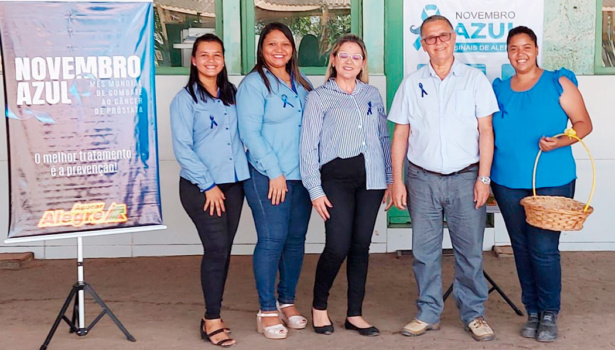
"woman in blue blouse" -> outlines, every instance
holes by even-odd
[[[313,325],[316,332],[322,334],[331,334],[334,329],[327,312],[327,301],[330,289],[343,262],[347,258],[348,300],[347,316],[344,326],[366,336],[378,336],[380,331],[362,318],[362,311],[371,239],[380,205],[386,197],[388,184],[392,183],[390,147],[386,115],[379,90],[368,84],[367,54],[363,40],[351,34],[339,38],[332,49],[325,84],[311,92],[307,97],[301,140],[301,177],[310,194],[313,206],[325,221],[326,237],[325,248],[318,262],[314,288],[313,311]]]
[[[575,74],[563,68],[555,71],[544,70],[537,66],[538,47],[535,33],[529,28],[521,26],[510,30],[507,40],[508,58],[516,73],[512,78],[502,81],[498,78],[492,83],[501,110],[493,115],[493,124],[495,136],[495,146],[492,170],[492,189],[501,211],[510,237],[522,291],[522,299],[528,314],[528,319],[521,329],[522,336],[546,342],[555,340],[558,336],[557,317],[560,310],[561,272],[559,245],[560,232],[539,229],[526,223],[524,210],[519,203],[521,199],[532,194],[532,177],[535,158],[539,150],[543,150],[537,170],[536,181],[537,195],[544,195],[573,197],[575,188],[576,168],[570,145],[577,141],[566,137],[555,138],[549,137],[563,132],[570,121],[579,138],[583,138],[591,132],[592,124],[581,95],[577,87]]]
[[[270,23],[264,27],[260,35],[257,52],[257,62],[251,73],[244,78],[239,87],[237,95],[237,104],[240,135],[247,149],[251,177],[244,185],[247,200],[254,218],[258,239],[253,258],[253,266],[260,307],[257,317],[257,330],[269,339],[285,339],[289,330],[281,323],[280,318],[289,328],[304,329],[308,321],[294,308],[295,293],[303,261],[305,239],[311,208],[309,196],[301,181],[299,169],[299,141],[305,97],[311,89],[310,82],[298,71],[297,54],[291,30],[282,23]],[[276,275],[280,272],[276,298]]]
[[[228,80],[224,59],[223,42],[213,34],[206,34],[196,39],[193,46],[189,82],[174,98],[170,107],[173,146],[176,158],[181,166],[180,177],[180,199],[185,210],[195,224],[204,249],[201,267],[201,281],[206,307],[206,311],[200,327],[202,338],[222,347],[228,347],[237,343],[227,335],[229,331],[220,318],[221,302],[228,271],[232,244],[238,226],[244,199],[243,181],[250,176],[243,146],[238,135],[235,102],[235,88]]]

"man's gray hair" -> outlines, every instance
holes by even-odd
[[[441,15],[433,15],[428,17],[423,21],[421,25],[420,30],[421,37],[423,37],[423,27],[428,23],[441,20],[441,21],[445,21],[454,32],[454,29],[450,21],[445,17]]]

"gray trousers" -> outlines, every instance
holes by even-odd
[[[483,261],[482,249],[486,215],[486,206],[476,209],[473,200],[473,192],[478,171],[478,167],[459,174],[446,176],[430,173],[408,162],[406,170],[406,185],[408,190],[409,208],[413,228],[412,245],[414,259],[413,269],[418,289],[417,305],[418,309],[417,319],[431,324],[438,323],[443,309],[442,276],[441,260],[443,233],[443,218],[446,217],[455,257],[454,276],[454,294],[461,319],[465,325],[480,316],[484,316],[484,304],[488,296],[488,290],[482,267]]]

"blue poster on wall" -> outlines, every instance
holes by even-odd
[[[10,191],[10,224],[7,242],[17,238],[47,239],[64,237],[68,233],[91,235],[161,228],[162,220],[159,185],[153,54],[153,7],[151,1],[109,2],[53,1],[0,1],[0,25],[9,163]]]

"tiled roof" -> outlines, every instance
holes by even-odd
[[[215,0],[154,0],[154,3],[170,10],[188,10],[191,12],[198,12],[204,15],[211,16],[215,16]]]
[[[330,9],[350,9],[351,0],[255,0],[255,6],[263,10],[276,11],[309,11],[318,9],[325,5]],[[154,3],[168,9],[177,11],[186,10],[190,12],[197,12],[207,16],[215,16],[215,0],[154,0]]]
[[[343,9],[350,8],[351,0],[255,0],[255,6],[263,10],[278,11],[308,11],[320,8],[325,5],[330,9]]]

